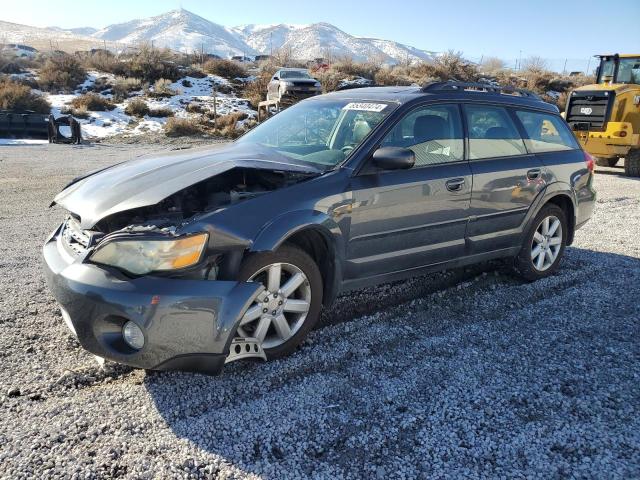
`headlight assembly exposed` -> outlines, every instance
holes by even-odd
[[[134,274],[144,274],[156,271],[167,271],[185,268],[197,264],[200,260],[207,243],[208,233],[201,233],[180,238],[170,239],[128,240],[115,240],[102,245],[91,255],[90,260],[95,263],[116,267]]]

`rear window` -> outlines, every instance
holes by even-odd
[[[528,137],[525,141],[526,146],[529,152],[538,153],[578,149],[578,145],[574,136],[562,119],[554,115],[537,112],[520,110],[515,112],[518,118],[524,127]]]

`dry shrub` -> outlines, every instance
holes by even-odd
[[[139,117],[143,117],[149,113],[150,109],[145,101],[139,98],[135,98],[129,102],[125,108],[124,112],[128,115]]]
[[[205,112],[205,111],[204,107],[200,104],[195,102],[190,102],[185,108],[186,112],[196,114],[201,114]]]
[[[177,94],[177,92],[171,88],[173,82],[169,79],[161,78],[154,83],[153,90],[150,95],[154,97],[169,97]]]
[[[44,97],[33,93],[29,87],[10,80],[4,80],[0,82],[0,110],[6,110],[19,112],[26,111],[32,111],[38,113],[50,113],[51,106]]]
[[[222,59],[210,59],[203,66],[205,72],[219,76],[228,79],[243,78],[248,76],[246,69],[240,64],[234,61]]]
[[[84,64],[87,69],[96,70],[103,72],[114,73],[117,71],[120,63],[117,57],[111,52],[104,50],[96,50],[98,51],[88,53],[84,59]]]
[[[74,98],[70,103],[74,109],[83,109],[87,111],[109,111],[114,109],[115,105],[101,95],[92,92]]]
[[[381,68],[376,74],[374,78],[376,85],[383,86],[407,86],[412,84],[413,82],[411,78],[401,72],[400,69],[392,68]]]
[[[193,119],[171,117],[167,121],[164,127],[165,135],[174,137],[181,136],[185,136],[198,135],[203,133],[202,127],[197,120]]]
[[[149,111],[148,115],[151,117],[171,117],[175,114],[174,113],[172,109],[168,107],[161,107],[157,108],[153,108],[149,109]]]
[[[144,86],[142,80],[137,78],[129,77],[116,77],[112,90],[115,97],[120,100],[127,98],[130,92],[141,90]]]
[[[362,77],[373,80],[378,72],[381,68],[380,64],[373,62],[367,62],[363,63],[354,61],[352,57],[345,57],[334,63],[331,67],[334,72],[340,73],[346,76],[351,76]]]
[[[479,74],[477,66],[464,59],[461,52],[455,52],[451,50],[435,58],[431,64],[433,67],[433,77],[442,81],[455,80],[466,82],[474,82],[479,78]]]
[[[220,128],[231,127],[235,129],[237,125],[237,122],[242,121],[248,118],[248,114],[241,112],[233,112],[225,115],[220,116],[219,115],[215,121],[216,127]]]
[[[57,53],[49,58],[42,67],[39,72],[39,84],[41,89],[52,92],[63,91],[71,91],[77,87],[86,77],[86,71],[77,59],[67,54]]]
[[[267,86],[276,70],[277,67],[268,66],[260,71],[254,80],[245,84],[243,91],[243,96],[248,99],[250,103],[254,108],[258,106],[258,104],[266,98]]]
[[[61,113],[67,115],[71,115],[77,118],[86,119],[90,117],[90,113],[86,108],[82,107],[78,108],[74,108],[69,106],[65,106],[61,108]]]
[[[154,48],[148,45],[144,45],[133,54],[122,57],[114,73],[122,76],[139,78],[148,83],[152,83],[162,78],[169,79],[173,81],[177,80],[181,75],[180,69],[175,60],[177,56],[168,49],[160,49]]]

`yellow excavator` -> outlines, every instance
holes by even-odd
[[[596,158],[597,166],[614,166],[620,158],[624,158],[625,175],[640,177],[640,54],[611,54],[596,56],[601,60],[596,72],[596,84],[588,85],[575,89],[569,97],[565,114],[566,119],[585,150]]]

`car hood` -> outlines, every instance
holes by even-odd
[[[179,154],[174,153],[157,156],[146,157],[121,163],[76,179],[56,196],[52,205],[57,204],[79,217],[81,228],[90,229],[100,220],[115,213],[156,204],[171,195],[190,186],[236,167],[275,171],[288,171],[304,173],[322,173],[319,169],[310,166],[298,164],[270,149],[254,144],[232,143]]]

